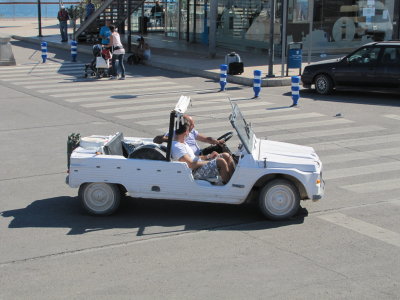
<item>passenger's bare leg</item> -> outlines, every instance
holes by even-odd
[[[232,176],[235,169],[235,165],[234,161],[232,157],[229,153],[228,153],[225,152],[220,154],[221,156],[226,162],[228,166],[229,172],[229,177],[231,177]]]
[[[230,178],[231,177],[229,168],[227,162],[222,157],[218,157],[216,160],[217,165],[219,172],[220,175],[224,184],[228,182]]]

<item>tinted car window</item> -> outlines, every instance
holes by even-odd
[[[400,65],[400,48],[398,47],[387,47],[386,49],[385,47],[382,57],[382,62],[383,64],[392,65]]]
[[[366,47],[360,49],[354,53],[350,56],[349,55],[348,61],[354,64],[373,64],[377,62],[379,54],[381,48],[379,47]]]

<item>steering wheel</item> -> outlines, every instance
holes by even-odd
[[[212,145],[207,147],[202,150],[202,154],[205,155],[212,153],[214,151],[215,151],[219,153],[226,152],[230,154],[232,153],[226,144],[225,145],[226,141],[227,141],[232,138],[233,134],[233,131],[230,131],[218,138],[217,140],[223,140],[225,143],[220,145],[221,144],[216,145]]]
[[[226,142],[231,139],[233,135],[233,131],[229,131],[231,132],[228,132],[218,138],[217,140],[224,140],[222,141]]]

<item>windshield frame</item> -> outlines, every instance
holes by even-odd
[[[241,142],[249,154],[251,154],[256,138],[250,123],[247,123],[240,110],[237,104],[231,101],[232,109],[232,113],[230,116],[230,122],[232,126],[236,131],[238,135]]]

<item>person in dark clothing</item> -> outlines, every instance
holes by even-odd
[[[95,11],[95,7],[91,0],[88,0],[88,2],[85,8],[86,12],[85,20]]]
[[[68,31],[67,33],[68,26],[67,22],[70,18],[68,13],[64,6],[62,5],[58,13],[57,18],[59,21],[59,22],[61,37],[62,38],[61,42],[67,42],[68,40]]]
[[[155,4],[156,5],[151,8],[151,16],[156,19],[156,24],[160,25],[162,24],[163,12],[163,8],[164,7],[160,6],[159,1],[156,1]]]

